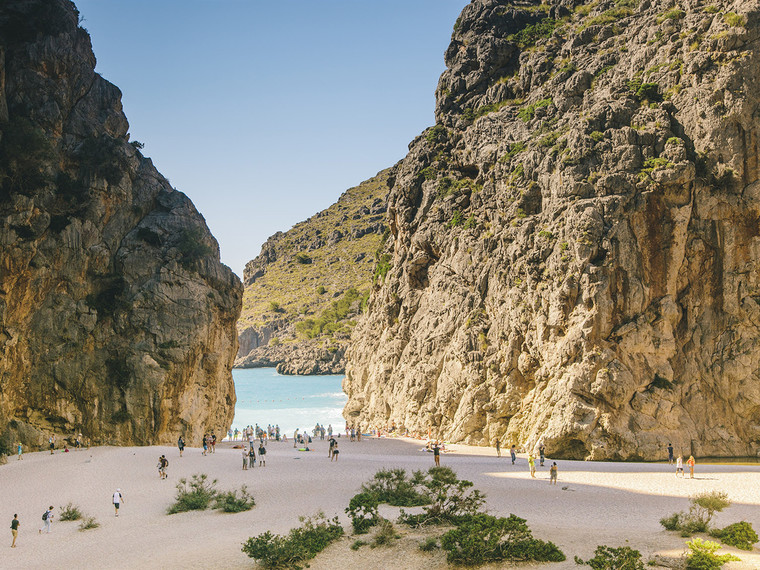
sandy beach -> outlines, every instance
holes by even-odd
[[[349,500],[376,471],[387,466],[423,470],[433,465],[432,454],[420,451],[423,443],[404,439],[369,438],[352,444],[341,437],[339,462],[328,461],[326,441],[315,441],[312,452],[298,452],[290,443],[269,442],[266,467],[242,472],[240,452],[227,442],[205,457],[198,448],[187,448],[182,459],[173,447],[102,447],[51,455],[46,452],[25,454],[22,462],[11,456],[6,466],[0,466],[0,511],[5,529],[0,568],[250,568],[256,564],[239,550],[246,539],[268,530],[279,534],[299,525],[298,517],[322,510],[329,516],[340,516],[348,535],[311,561],[312,569],[345,568],[445,568],[444,553],[427,554],[416,549],[421,537],[435,535],[435,530],[413,531],[391,548],[351,550],[350,524],[344,512]],[[697,465],[694,480],[675,478],[675,466],[659,463],[602,463],[559,461],[559,486],[549,486],[548,461],[532,480],[523,454],[513,467],[507,453],[498,459],[493,449],[453,445],[440,461],[486,494],[488,513],[503,516],[513,513],[526,519],[536,537],[556,543],[568,557],[566,562],[539,566],[561,569],[577,568],[572,556],[591,557],[596,545],[630,546],[641,551],[645,560],[655,554],[676,556],[684,551],[686,539],[661,528],[659,518],[688,508],[688,497],[700,491],[723,490],[734,503],[713,520],[718,528],[744,519],[760,531],[760,465]],[[201,472],[217,479],[219,490],[237,489],[245,483],[257,502],[253,510],[233,515],[210,511],[165,515],[167,508],[173,501],[177,479]],[[98,528],[80,532],[78,522],[59,522],[60,507],[71,502],[102,525]],[[725,547],[743,560],[725,565],[728,570],[760,569],[760,551],[745,552]],[[39,534],[42,514],[50,504],[55,507],[51,534]],[[17,548],[11,549],[10,521],[16,512],[21,522]],[[160,480],[155,466],[161,453],[169,459],[168,480]],[[125,498],[118,519],[115,515],[110,498],[117,487]],[[380,513],[395,520],[398,509],[383,506]]]

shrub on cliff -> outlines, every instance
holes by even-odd
[[[441,539],[442,548],[447,551],[447,561],[452,563],[473,565],[506,560],[513,561],[548,561],[559,562],[565,560],[565,556],[552,542],[545,542],[534,538],[525,520],[514,515],[499,518],[484,514],[478,514],[469,518],[454,529],[447,532]]]
[[[341,537],[344,532],[336,517],[329,521],[321,511],[315,517],[301,518],[302,526],[291,530],[286,536],[274,535],[268,531],[255,537],[249,538],[242,547],[242,551],[252,558],[256,559],[262,567],[267,568],[299,567],[299,564],[314,557],[331,543]]]

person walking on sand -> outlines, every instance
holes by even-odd
[[[668,462],[669,464],[673,464],[674,460],[674,449],[672,445],[672,443],[668,443],[667,449],[668,453]]]
[[[11,529],[13,540],[12,538],[12,543],[11,547],[16,547],[16,542],[18,534],[18,528],[20,524],[17,514],[14,514],[14,517],[11,523]]]
[[[696,462],[692,454],[689,458],[687,461],[687,465],[689,466],[690,472],[690,478],[693,479],[694,477],[694,467]]]
[[[552,484],[556,485],[557,481],[558,467],[556,462],[553,462],[552,466],[550,468],[550,484]]]
[[[434,460],[435,466],[440,466],[440,448],[438,443],[437,440],[434,444],[432,450],[433,448]]]
[[[213,431],[212,430],[211,437],[211,453],[215,453],[215,449],[217,440],[217,437]]]
[[[541,443],[539,447],[540,466],[544,466],[545,456],[545,447],[543,443]]]
[[[535,463],[535,459],[532,453],[530,453],[528,459],[529,466],[531,478],[535,478],[535,472],[536,468]]]
[[[256,458],[254,449],[253,445],[251,445],[248,452],[249,462],[249,468],[253,469],[255,466]]]
[[[516,460],[516,450],[514,445],[512,445],[510,451],[512,465],[514,465]]]
[[[165,457],[165,455],[161,455],[158,462],[157,467],[158,467],[159,475],[161,479],[165,479],[168,477],[166,473],[166,467],[168,467],[168,461]]]
[[[51,435],[49,439],[49,446],[51,456],[54,452],[55,446],[55,435]]]
[[[678,475],[680,471],[681,474],[684,478],[683,460],[681,455],[680,454],[677,458],[676,463],[676,478]]]
[[[21,460],[22,458],[23,449],[22,444],[23,443],[19,442],[18,441],[17,446],[18,460]]]
[[[119,513],[120,504],[124,501],[120,488],[117,488],[113,495],[112,501],[115,509],[115,516],[118,517]]]
[[[54,507],[51,505],[45,512],[42,516],[42,519],[44,523],[43,527],[38,530],[41,534],[44,529],[47,533],[51,533],[51,527],[53,516],[52,511]]]
[[[339,453],[337,440],[336,441],[333,448],[331,461],[335,460],[337,463]]]
[[[183,452],[185,447],[185,443],[184,439],[182,435],[180,435],[178,439],[178,443],[179,455],[181,457],[183,456]]]
[[[495,440],[495,446],[497,457],[501,457],[500,444],[500,442],[498,438],[496,439]]]

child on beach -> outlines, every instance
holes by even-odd
[[[694,472],[695,460],[692,454],[687,461],[687,463],[690,469],[690,478],[694,479]]]
[[[535,469],[536,471],[535,460],[533,454],[529,454],[528,460],[531,478],[535,478]]]
[[[557,466],[556,462],[553,462],[552,466],[550,468],[550,484],[552,484],[556,485],[557,483],[558,466]]]
[[[510,451],[512,465],[514,465],[516,460],[516,450],[514,445],[512,445]]]
[[[677,458],[676,463],[676,478],[678,475],[680,471],[681,474],[684,478],[683,460],[681,455],[680,454]]]

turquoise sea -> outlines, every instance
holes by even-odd
[[[280,375],[274,368],[255,368],[253,369],[236,369],[232,371],[237,397],[234,420],[232,429],[241,429],[248,425],[258,425],[265,428],[268,424],[279,425],[282,432],[291,437],[295,429],[311,431],[315,424],[332,425],[335,431],[342,431],[345,427],[345,420],[340,415],[348,397],[342,391],[341,385],[344,375],[325,375],[303,376]]]

